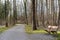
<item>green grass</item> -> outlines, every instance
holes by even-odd
[[[58,31],[58,33],[57,36],[58,34],[57,40],[60,40],[60,31]]]
[[[31,34],[38,33],[36,34],[43,33],[48,33],[46,31],[42,30],[37,30],[33,31],[32,28],[32,26],[30,25],[26,25],[25,29],[26,33]],[[60,31],[58,31],[57,37],[58,35],[57,40],[60,40]]]
[[[10,27],[4,27],[0,28],[0,33],[1,33],[9,28]]]
[[[26,25],[25,29],[26,33],[31,33],[29,34],[34,33],[47,33],[43,30],[34,30],[33,32],[32,27],[31,25]]]
[[[32,34],[30,33],[32,33],[32,29],[31,25],[26,25],[25,28],[26,33]]]
[[[48,33],[46,31],[42,30],[37,30],[33,31],[33,33]]]

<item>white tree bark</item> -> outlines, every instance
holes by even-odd
[[[54,0],[54,10],[55,8],[54,13],[56,14],[56,18],[55,16],[54,19],[57,23],[58,21],[58,20],[59,8],[58,0]]]
[[[48,14],[51,14],[51,0],[47,0],[47,17],[48,15],[47,20],[49,24],[50,21],[49,20],[51,16]]]
[[[43,0],[43,4],[44,14],[46,14],[46,0]]]
[[[58,23],[58,19],[59,11],[59,7],[58,0],[57,1],[57,21]]]

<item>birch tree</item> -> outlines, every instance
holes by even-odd
[[[17,21],[17,11],[16,4],[16,0],[13,0],[13,25],[15,25]]]
[[[28,26],[28,20],[27,15],[27,11],[26,6],[27,8],[26,4],[27,0],[24,0],[24,4],[25,12],[25,22]]]

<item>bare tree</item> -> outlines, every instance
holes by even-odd
[[[59,2],[58,1],[59,5],[59,9],[58,18],[58,27],[60,24],[60,0],[58,0]]]
[[[57,0],[57,24],[58,26],[58,21],[59,9],[59,1]]]
[[[43,0],[41,0],[41,19],[43,27],[45,27],[44,24],[44,9],[43,4]]]
[[[6,25],[4,26],[8,27],[8,20],[9,8],[9,0],[5,0],[5,13]]]
[[[36,25],[36,23],[35,16],[36,18],[35,13],[36,15],[35,10],[35,0],[32,0],[32,4],[33,8],[32,6],[33,12],[33,30],[37,30]]]
[[[37,10],[38,2],[37,4],[38,0],[35,0],[36,4],[35,5],[35,11],[36,15],[35,13],[36,19],[35,18],[36,21],[36,26],[39,27],[38,18]]]
[[[27,9],[25,8],[27,7],[26,4],[27,0],[24,1],[24,2],[25,14],[25,23],[28,25],[27,13]]]
[[[54,25],[55,25],[59,24],[56,22],[58,22],[58,18],[59,10],[58,0],[54,0]]]
[[[13,0],[13,25],[15,25],[17,21],[17,11],[16,4],[16,0]]]

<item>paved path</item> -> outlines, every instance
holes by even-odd
[[[28,34],[28,39],[33,40],[56,40],[56,38],[50,35],[44,34],[30,34],[29,36]]]
[[[29,34],[25,33],[25,29],[24,31],[25,26],[22,24],[18,24],[20,25],[17,25],[14,27],[4,32],[0,35],[0,40],[54,40],[54,36],[53,38],[51,35],[39,34]]]
[[[8,30],[1,34],[3,35],[0,36],[0,40],[26,40],[27,39],[24,28],[24,25],[16,25],[16,27],[14,27]]]

